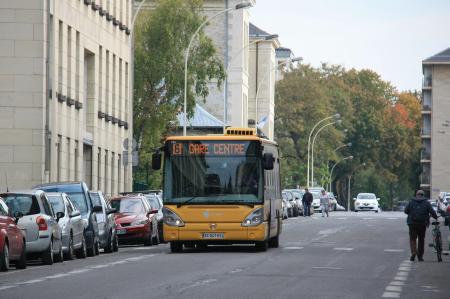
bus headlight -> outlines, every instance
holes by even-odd
[[[166,225],[171,226],[182,227],[184,226],[184,222],[182,220],[176,213],[169,209],[164,207],[162,210],[163,214],[163,221]]]
[[[263,208],[259,208],[255,210],[250,214],[248,215],[242,223],[242,227],[243,225],[245,227],[256,226],[262,223],[263,221]]]

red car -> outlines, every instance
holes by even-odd
[[[118,234],[119,243],[124,244],[137,244],[142,243],[147,246],[155,245],[159,244],[159,239],[157,219],[156,215],[159,211],[157,209],[153,209],[143,195],[128,195],[130,196],[115,197],[110,200],[111,207],[116,209],[115,217],[117,236]]]
[[[1,197],[0,200],[0,271],[8,271],[10,266],[11,261],[17,269],[22,269],[26,268],[26,244],[24,235],[21,230],[17,225],[17,220],[23,216],[18,211],[14,218],[9,214],[9,209]]]

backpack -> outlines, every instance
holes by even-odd
[[[409,217],[410,216],[411,223],[424,224],[428,223],[429,219],[429,209],[426,200],[419,201],[413,200],[411,201]]]

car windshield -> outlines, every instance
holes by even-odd
[[[299,199],[301,199],[303,195],[302,194],[302,193],[298,191],[294,191],[292,192],[295,197]]]
[[[364,200],[372,199],[376,199],[375,195],[373,194],[359,194],[357,198],[357,199]]]
[[[137,198],[122,198],[124,199],[116,200],[112,200],[110,203],[112,207],[116,209],[116,211],[120,213],[137,214],[137,215],[146,213],[145,212],[144,207],[142,202],[141,199]]]
[[[55,213],[61,212],[65,213],[65,208],[63,200],[61,196],[57,195],[48,195],[48,199],[50,202],[52,206]]]
[[[68,193],[68,195],[70,199],[72,202],[80,212],[82,214],[87,214],[88,210],[86,199],[84,193]]]
[[[191,204],[241,203],[254,204],[261,203],[263,196],[263,180],[261,159],[256,156],[258,151],[256,142],[227,142],[206,144],[208,143],[192,144],[178,143],[174,145],[185,146],[177,149],[181,154],[174,151],[166,154],[165,166],[164,189],[163,195],[165,204],[181,204],[187,202]],[[205,150],[207,147],[211,152]]]
[[[12,216],[17,212],[21,212],[24,216],[29,215],[33,215],[41,213],[39,204],[35,196],[24,194],[5,194],[1,195],[8,207]]]
[[[159,209],[160,207],[160,206],[159,202],[157,198],[153,196],[146,196],[146,198],[148,202],[151,206],[151,207],[155,209]]]
[[[311,192],[311,193],[313,197],[313,199],[320,199],[320,195],[319,192]]]

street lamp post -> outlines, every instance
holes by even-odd
[[[336,166],[341,162],[347,160],[352,160],[353,158],[353,156],[350,156],[346,157],[340,160],[333,165],[330,171],[329,178],[329,190],[331,193],[332,178],[333,172]]]
[[[308,138],[307,153],[307,187],[309,187],[309,182],[310,182],[309,178],[310,174],[310,148],[311,138],[314,131],[320,124],[327,120],[332,119],[338,119],[340,118],[340,114],[335,114],[335,115],[327,117],[319,121],[315,124],[311,130]]]
[[[194,33],[191,38],[187,48],[185,52],[185,63],[184,67],[185,71],[184,82],[184,108],[183,112],[184,112],[183,136],[187,136],[187,91],[188,85],[187,81],[188,77],[188,64],[190,49],[195,39],[198,35],[202,28],[208,24],[211,20],[221,15],[233,10],[238,10],[247,8],[253,5],[249,2],[246,2],[235,5],[237,6],[231,8],[225,9],[213,15],[208,18],[202,23],[200,25]]]
[[[351,182],[352,174],[350,174],[348,178],[348,194],[347,207],[347,211],[350,212],[350,207],[351,189],[350,191],[351,186]],[[363,163],[360,165],[364,167],[366,164],[367,163]]]
[[[341,120],[337,120],[337,121],[330,123],[326,124],[320,128],[319,129],[316,133],[313,139],[313,141],[311,147],[311,185],[313,188],[314,178],[314,149],[315,141],[320,132],[324,129],[332,125],[341,123]]]
[[[346,143],[348,144],[344,144],[340,146],[335,149],[334,148],[334,152],[336,152],[341,149],[345,147],[351,147],[352,145],[352,143]]]
[[[249,43],[240,49],[237,53],[232,56],[230,60],[227,61],[226,70],[226,76],[224,84],[224,98],[223,102],[224,108],[224,113],[223,117],[224,121],[223,127],[224,133],[226,128],[227,122],[227,97],[228,79],[229,67],[230,67],[233,60],[240,55],[241,55],[241,53],[252,45],[263,41],[269,41],[278,38],[279,34],[273,34],[271,35],[265,36],[264,38],[258,39],[250,43]]]
[[[255,127],[257,130],[258,120],[258,98],[259,92],[263,83],[267,80],[272,71],[276,70],[275,69],[285,65],[289,63],[298,62],[303,60],[303,58],[301,57],[294,57],[282,63],[276,65],[269,70],[269,71],[262,79],[258,84],[256,93],[255,98]]]

